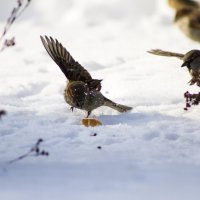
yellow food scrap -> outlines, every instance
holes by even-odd
[[[82,119],[81,124],[87,127],[93,127],[102,125],[102,124],[99,120],[91,118],[84,118],[86,119]]]

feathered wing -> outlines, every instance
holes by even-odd
[[[180,59],[183,59],[184,55],[184,54],[177,53],[168,51],[166,51],[159,49],[153,49],[149,51],[147,51],[147,52],[152,54],[161,56],[172,57],[176,57]]]
[[[96,79],[92,79],[92,78],[88,71],[83,67],[76,61],[74,59],[66,49],[66,48],[62,46],[62,44],[57,41],[57,39],[56,38],[55,40],[51,37],[48,38],[46,35],[44,39],[41,35],[40,37],[42,42],[46,50],[50,56],[54,61],[60,68],[65,75],[68,80],[73,81],[82,81],[86,83],[90,89],[95,89],[99,91],[101,88],[101,80]]]

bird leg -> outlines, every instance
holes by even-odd
[[[88,111],[87,114],[86,118],[88,118],[91,113],[91,111]]]
[[[74,108],[75,107],[71,107],[70,109],[73,113]]]

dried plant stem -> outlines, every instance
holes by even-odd
[[[17,6],[13,8],[9,17],[7,20],[7,22],[2,33],[0,37],[0,45],[3,41],[2,47],[0,48],[0,52],[1,52],[7,47],[14,46],[15,44],[15,38],[13,37],[10,39],[6,39],[3,43],[4,38],[13,24],[16,20],[16,19],[20,17],[21,15],[29,5],[31,1],[32,0],[26,0],[26,3],[25,0],[17,0]]]
[[[38,139],[35,145],[26,153],[14,159],[9,161],[8,164],[11,164],[21,160],[27,157],[32,156],[48,156],[49,154],[50,153],[44,150],[40,150],[40,145],[43,141],[43,139]]]

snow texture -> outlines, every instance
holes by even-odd
[[[1,119],[0,124],[0,200],[31,200],[35,199],[44,200],[81,200],[108,200],[112,199],[119,200],[199,200],[200,192],[199,188],[200,182],[200,107],[193,107],[187,112],[183,110],[185,104],[183,96],[184,92],[188,90],[195,92],[200,90],[196,87],[187,85],[190,78],[186,68],[180,68],[181,63],[179,59],[154,56],[145,52],[153,48],[160,48],[184,53],[192,49],[199,49],[199,44],[191,41],[183,35],[173,23],[173,11],[168,8],[166,1],[157,0],[112,0],[108,1],[98,0],[49,0],[33,1],[24,14],[11,29],[8,36],[16,35],[17,46],[6,50],[0,54],[0,108],[6,110],[8,114]],[[102,121],[103,125],[95,128],[87,128],[80,125],[81,119],[86,116],[85,112],[77,109],[72,113],[69,106],[64,101],[63,92],[66,82],[64,75],[47,54],[40,40],[39,35],[47,35],[58,39],[65,46],[75,59],[85,67],[95,79],[103,79],[102,86],[102,93],[116,102],[134,107],[132,111],[128,113],[120,114],[110,108],[104,107],[95,110],[92,115]],[[44,138],[41,148],[51,153],[49,157],[28,157],[7,167],[6,162],[27,152],[34,145],[38,138]],[[3,0],[2,13],[0,25],[3,29],[7,13],[16,2]]]

